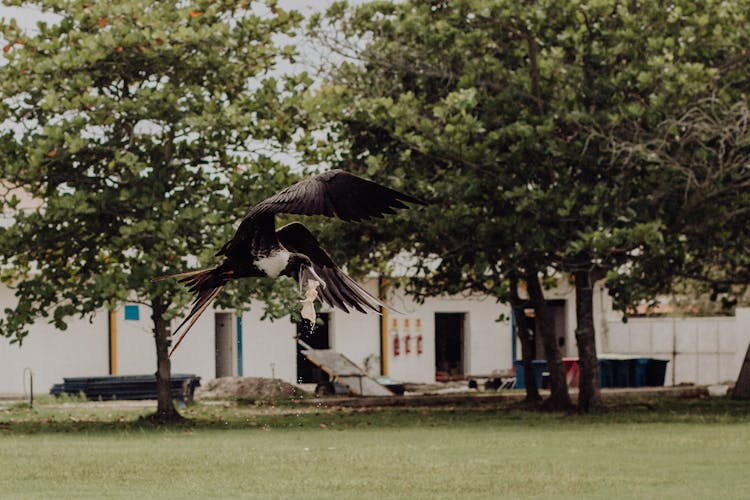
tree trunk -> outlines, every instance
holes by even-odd
[[[534,339],[532,335],[524,311],[524,307],[512,309],[516,319],[516,332],[521,344],[522,363],[524,374],[526,396],[524,402],[540,402],[542,399],[536,384],[536,371],[533,365],[533,351]]]
[[[524,375],[526,396],[524,402],[535,403],[542,400],[535,382],[536,381],[535,370],[533,364],[533,346],[534,340],[525,315],[524,306],[518,294],[518,279],[516,273],[512,272],[510,276],[510,284],[511,304],[515,320],[517,336],[521,344],[522,360],[522,364]]]
[[[154,334],[157,357],[157,365],[156,378],[158,399],[157,412],[150,417],[154,422],[165,423],[183,420],[181,416],[177,411],[174,405],[171,393],[170,385],[171,373],[171,363],[168,352],[170,342],[168,324],[164,317],[167,307],[159,297],[152,299],[152,318],[154,325]]]
[[[564,366],[556,338],[552,313],[545,300],[538,273],[534,271],[526,271],[526,278],[529,297],[535,311],[537,327],[545,352],[550,383],[550,396],[544,403],[544,408],[555,411],[569,411],[572,407],[568,390]]]
[[[576,307],[576,316],[577,320],[576,335],[580,371],[578,407],[578,412],[588,412],[601,406],[601,396],[598,379],[598,361],[596,349],[595,328],[593,314],[593,280],[591,271],[575,271]]]
[[[749,345],[736,383],[732,395],[732,399],[739,400],[746,400],[750,399],[750,347]]]

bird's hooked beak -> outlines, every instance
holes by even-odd
[[[324,288],[326,287],[326,283],[315,271],[312,266],[303,266],[301,269],[299,282],[301,291],[303,287],[307,286],[307,282],[309,279],[313,279],[316,281]]]

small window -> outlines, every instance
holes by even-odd
[[[125,305],[124,310],[124,320],[130,320],[139,321],[139,305]]]

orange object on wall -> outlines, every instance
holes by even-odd
[[[393,346],[393,353],[394,357],[396,357],[400,355],[400,339],[398,335],[396,335],[395,337],[394,335]]]
[[[423,345],[422,324],[421,319],[417,318],[415,321],[415,327],[417,336],[416,337],[416,350],[418,355],[421,355],[423,352]]]

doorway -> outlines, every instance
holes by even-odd
[[[237,346],[236,333],[233,328],[233,319],[234,315],[231,313],[215,313],[215,375],[217,378],[222,377],[228,377],[237,375]]]
[[[464,335],[465,313],[435,313],[435,368],[437,380],[445,380],[453,378],[458,378],[464,375]]]
[[[305,321],[301,321],[296,324],[296,329],[297,337],[314,349],[330,349],[329,324],[329,313],[318,313],[318,317],[322,324],[316,324],[314,328],[310,329],[309,323]],[[302,354],[303,347],[297,343],[297,379],[298,383],[319,383],[329,381],[328,374],[312,363]]]

